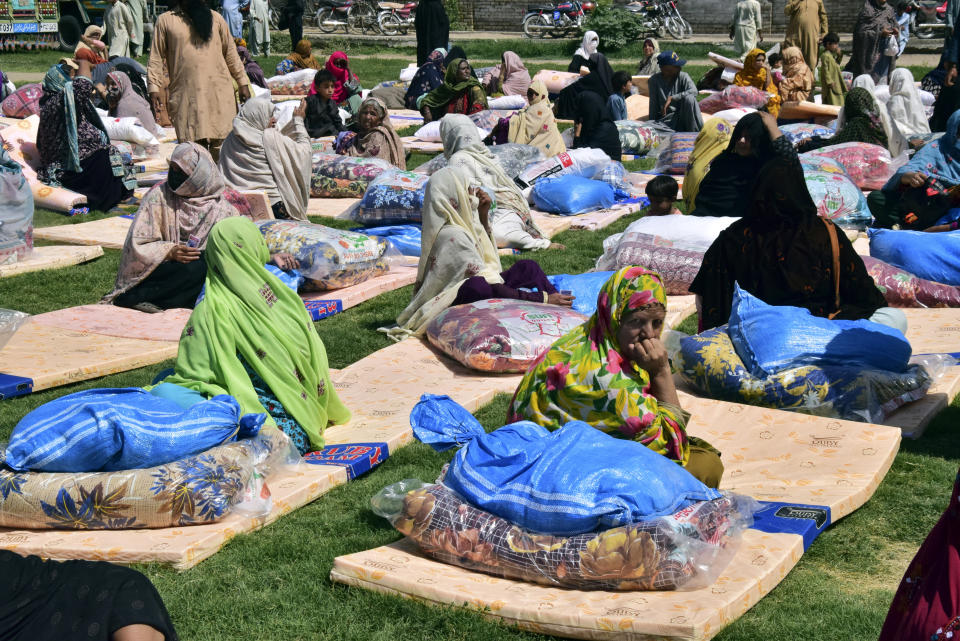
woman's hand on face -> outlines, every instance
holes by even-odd
[[[285,253],[278,253],[271,256],[271,260],[270,262],[278,267],[282,270],[287,271],[293,270],[299,268],[299,262],[292,254],[284,252]]]
[[[923,186],[926,182],[927,176],[921,172],[905,172],[901,179],[901,183],[905,186],[914,188]]]
[[[667,350],[659,338],[649,338],[630,344],[626,357],[640,368],[644,370],[652,377],[664,373],[669,373],[669,362]]]
[[[172,262],[187,263],[193,262],[200,259],[201,253],[201,249],[178,244],[172,247],[167,254],[167,260]]]

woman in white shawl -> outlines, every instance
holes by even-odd
[[[877,89],[872,77],[868,74],[862,74],[854,79],[850,89],[860,87],[865,89],[877,100],[878,111],[883,129],[887,136],[888,142],[888,149],[892,156],[896,157],[908,148],[908,144],[904,136],[894,129],[888,110],[883,103],[876,99]],[[841,108],[837,121],[837,131],[841,130],[845,122],[844,110]]]
[[[589,61],[591,56],[597,53],[599,44],[599,37],[597,33],[593,31],[589,31],[584,34],[580,47],[576,51],[568,68],[568,72],[575,73],[581,73],[581,67],[589,67]]]
[[[422,214],[422,248],[413,298],[397,319],[397,327],[380,329],[397,342],[411,336],[422,335],[430,321],[450,306],[491,298],[509,298],[571,306],[573,298],[558,293],[534,261],[521,260],[502,274],[500,260],[487,220],[491,202],[488,195],[470,184],[470,177],[462,167],[445,167],[432,174],[426,186]],[[518,288],[535,289],[539,291],[523,291]]]
[[[889,88],[890,96],[886,106],[894,128],[906,139],[914,136],[931,133],[930,127],[925,114],[925,109],[922,102],[911,71],[903,66],[894,70],[891,76]]]
[[[301,102],[282,132],[275,128],[276,120],[273,116],[274,105],[269,98],[258,98],[246,101],[233,123],[233,129],[224,142],[220,152],[219,166],[228,185],[242,191],[263,191],[269,197],[276,219],[289,218],[305,221],[310,187],[312,150],[309,136],[304,126],[305,102]]]
[[[471,185],[482,187],[494,197],[495,204],[490,216],[496,246],[528,250],[561,247],[551,243],[533,221],[527,201],[514,182],[507,176],[499,162],[481,141],[476,127],[468,116],[457,114],[449,114],[440,121],[440,134],[448,166],[464,168]]]

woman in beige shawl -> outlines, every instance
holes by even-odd
[[[126,238],[114,290],[104,297],[102,302],[151,312],[173,308],[192,308],[205,280],[206,266],[202,254],[210,230],[222,219],[240,215],[239,210],[226,199],[223,179],[208,150],[195,143],[189,142],[177,145],[171,157],[168,180],[152,188],[143,199]]]
[[[797,47],[788,47],[782,51],[783,71],[783,78],[779,85],[779,93],[783,102],[793,101],[797,102],[809,99],[814,85],[814,77],[809,67],[804,60],[801,50]]]
[[[552,157],[567,150],[556,124],[552,107],[548,99],[548,90],[542,80],[534,80],[527,92],[529,106],[510,117],[507,138],[508,142],[531,145],[539,148],[546,157]]]
[[[350,127],[348,132],[339,137],[336,146],[337,153],[343,155],[381,158],[401,169],[406,169],[406,158],[402,142],[389,120],[387,105],[378,97],[369,97],[362,102],[354,125]]]
[[[276,120],[273,116],[274,106],[268,97],[249,100],[244,104],[233,123],[233,129],[224,142],[220,152],[219,165],[227,184],[241,191],[264,191],[269,198],[275,217],[279,219],[290,218],[305,221],[310,189],[312,147],[304,124],[305,104],[303,100],[293,113],[293,117],[281,132],[275,128]]]
[[[461,165],[440,169],[431,176],[425,191],[422,220],[422,248],[412,302],[398,316],[396,327],[380,329],[397,342],[411,336],[422,335],[430,321],[450,306],[494,298],[512,299],[571,306],[574,298],[557,292],[535,260],[520,260],[503,273],[489,222],[491,199],[485,190],[471,184],[471,177]]]
[[[499,162],[481,141],[476,127],[468,116],[457,114],[449,114],[440,121],[440,134],[448,164],[465,170],[471,185],[481,186],[493,196],[496,204],[490,216],[494,236],[497,246],[529,250],[551,248],[551,243],[533,221],[527,201],[515,183],[507,176]]]
[[[511,51],[507,51],[502,54],[501,63],[493,67],[483,78],[483,86],[488,96],[525,96],[531,84],[531,77],[519,55]]]

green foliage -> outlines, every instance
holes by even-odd
[[[472,29],[473,25],[472,16],[465,16],[461,7],[459,0],[444,0],[444,5],[449,21],[451,30],[463,30]]]
[[[592,30],[598,34],[600,41],[600,49],[606,52],[621,50],[629,44],[642,39],[645,33],[641,20],[631,13],[620,8],[607,6],[599,6],[591,13],[584,26],[585,30]]]

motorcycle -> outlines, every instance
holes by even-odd
[[[370,0],[319,0],[319,8],[315,14],[315,18],[318,29],[325,33],[332,33],[341,26],[347,34],[352,30],[358,30],[365,34],[368,29],[373,32],[378,32],[377,9]]]
[[[552,37],[560,37],[564,35],[576,35],[580,30],[587,12],[591,11],[596,7],[596,3],[591,0],[582,1],[574,0],[548,4],[528,6],[522,20],[523,33],[529,38],[544,37],[547,33]]]
[[[661,38],[663,27],[675,39],[682,39],[693,34],[692,26],[681,16],[674,0],[642,0],[627,4],[624,8],[640,18],[645,32]]]
[[[906,9],[910,14],[910,34],[922,39],[929,39],[935,37],[937,29],[945,27],[947,1],[941,3],[940,0],[911,0]]]
[[[401,32],[405,34],[413,27],[415,18],[415,12],[417,5],[417,1],[405,2],[407,3],[379,2],[380,11],[378,15],[378,23],[380,31],[385,35],[396,35]]]

